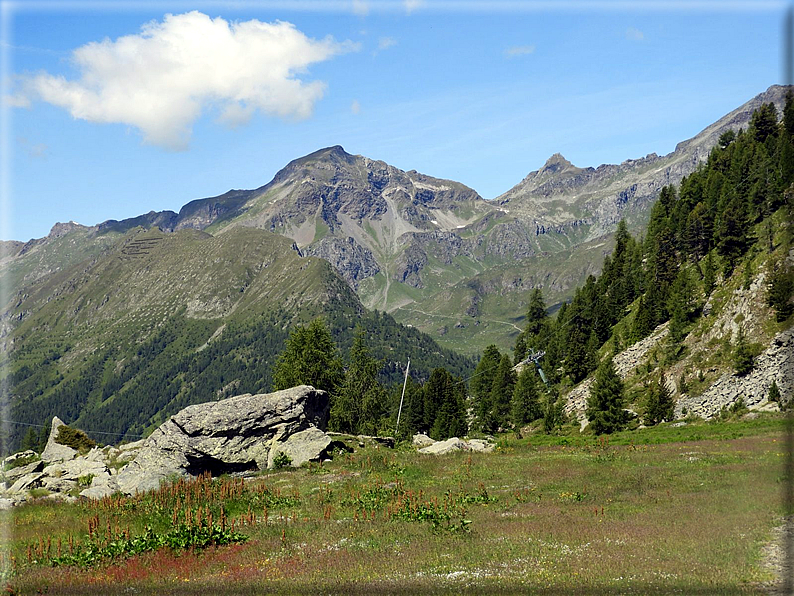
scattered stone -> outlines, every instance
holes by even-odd
[[[418,450],[419,453],[441,455],[456,451],[462,450],[466,447],[464,441],[456,437],[453,437],[443,441],[435,442],[431,445]]]
[[[7,491],[8,494],[21,493],[25,492],[31,489],[41,487],[42,480],[47,474],[43,472],[38,472],[24,476],[16,481]]]
[[[321,461],[328,453],[333,444],[332,440],[327,434],[316,427],[311,427],[303,431],[288,436],[283,443],[278,443],[274,437],[269,453],[267,467],[272,469],[274,456],[280,452],[288,456],[293,467],[298,467],[307,462]]]

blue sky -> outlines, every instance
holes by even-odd
[[[290,160],[337,143],[350,152],[469,185],[487,199],[506,191],[557,151],[581,167],[664,153],[773,84],[782,83],[783,2],[699,3],[694,9],[685,3],[554,3],[506,2],[493,6],[471,2],[372,2],[354,0],[329,3],[78,3],[3,3],[5,214],[0,237],[24,240],[45,235],[54,222],[73,220],[88,225],[162,209],[177,210],[190,200],[263,185]]]

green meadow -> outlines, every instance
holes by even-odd
[[[668,424],[602,438],[590,436],[501,435],[493,453],[459,452],[443,456],[420,455],[407,443],[391,449],[369,443],[362,448],[352,436],[330,462],[267,472],[256,476],[182,479],[149,494],[63,504],[42,498],[0,514],[8,538],[2,561],[7,594],[692,594],[762,594],[775,575],[765,564],[764,550],[785,515],[783,503],[786,419],[780,414],[764,414],[752,421],[693,422],[675,427]]]

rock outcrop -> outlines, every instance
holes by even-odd
[[[56,442],[61,427],[65,425],[57,416],[53,418],[50,434],[45,448],[41,455],[42,462],[58,462],[70,460],[76,457],[78,452],[74,449],[68,446]]]
[[[25,451],[6,458],[3,462],[3,469],[21,459],[34,460],[29,463],[12,468],[2,472],[4,487],[0,492],[0,509],[16,505],[29,500],[31,490],[39,489],[51,499],[68,501],[74,500],[79,496],[94,498],[99,498],[118,492],[117,475],[118,469],[130,460],[143,441],[118,447],[109,446],[94,448],[85,455],[77,455],[76,451],[67,447],[74,455],[61,459],[45,461],[43,453],[40,460],[34,451]],[[56,416],[52,425],[56,434],[63,423]],[[58,447],[66,447],[53,442],[52,433],[50,443]]]
[[[784,403],[792,399],[794,392],[794,327],[776,335],[769,348],[756,358],[753,371],[745,376],[738,376],[731,372],[725,373],[702,394],[697,396],[683,396],[677,401],[675,413],[677,417],[691,414],[705,418],[710,418],[720,414],[721,409],[735,403],[740,397],[748,408],[756,409],[767,404],[770,385],[774,381],[777,385]]]
[[[313,459],[319,459],[331,444],[331,440],[322,432],[328,422],[329,404],[327,393],[309,386],[300,386],[269,394],[246,394],[219,401],[189,406],[170,418],[147,439],[132,462],[122,470],[118,477],[118,489],[128,495],[157,488],[163,480],[177,476],[195,475],[205,472],[216,474],[259,470],[273,466],[273,459],[280,451],[291,457],[293,467]]]

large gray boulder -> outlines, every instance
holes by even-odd
[[[116,478],[120,492],[132,494],[157,488],[162,481],[174,477],[196,475],[208,471],[213,475],[268,468],[277,452],[284,451],[296,462],[310,458],[306,451],[305,442],[321,447],[325,441],[314,431],[304,437],[298,434],[314,427],[319,433],[326,428],[329,412],[328,393],[309,386],[300,386],[269,394],[246,394],[219,401],[189,406],[172,417],[152,433],[136,453],[135,459],[122,469]],[[288,441],[294,435],[307,441]]]
[[[61,426],[65,425],[57,416],[53,418],[49,437],[45,448],[41,455],[42,462],[60,462],[74,459],[79,454],[76,450],[68,446],[57,443],[55,440],[58,435]]]

